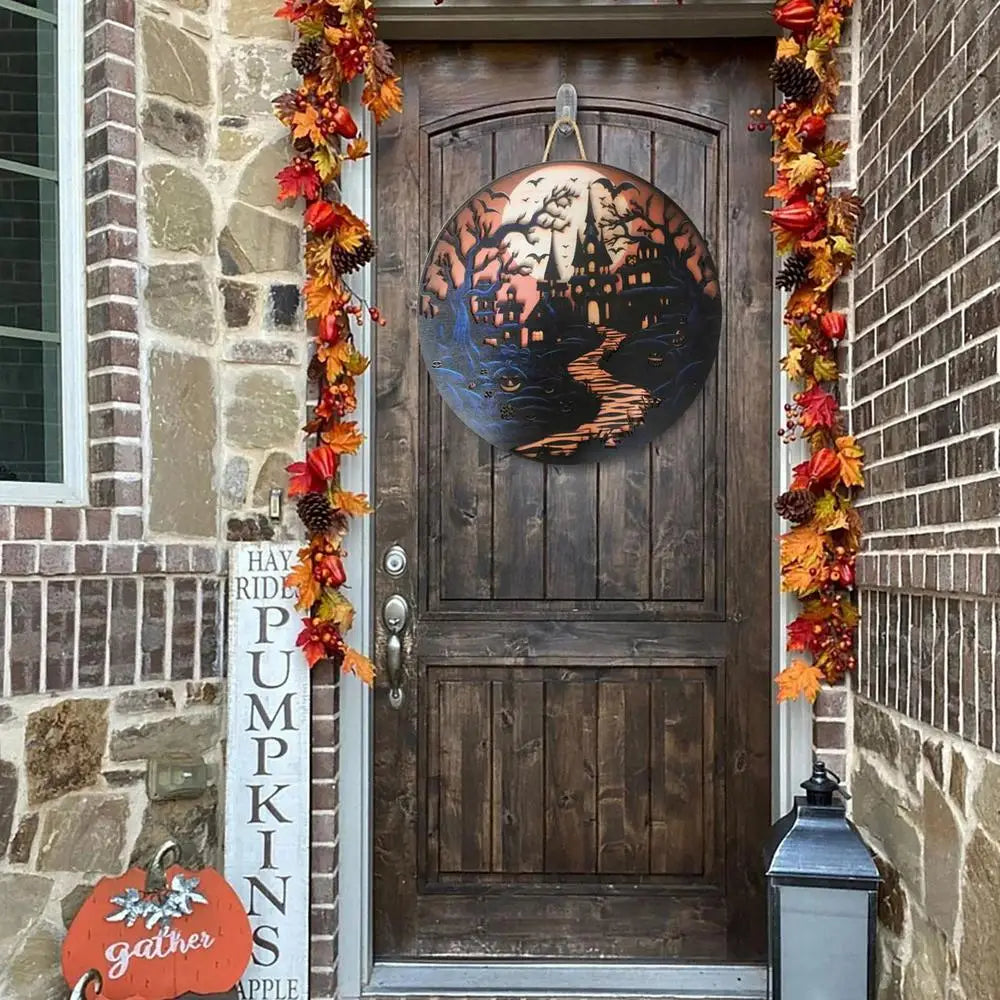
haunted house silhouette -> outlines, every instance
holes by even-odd
[[[539,298],[527,317],[523,317],[525,305],[512,285],[498,298],[485,294],[475,298],[472,309],[474,323],[491,327],[497,334],[483,339],[488,346],[514,342],[526,347],[531,343],[560,341],[567,330],[575,326],[614,327],[627,331],[644,330],[663,321],[670,302],[667,291],[671,277],[671,265],[664,246],[644,236],[638,238],[635,250],[627,256],[616,272],[595,216],[592,188],[588,187],[586,219],[577,234],[571,274],[565,279],[561,276],[553,233],[544,274],[536,283]]]
[[[617,283],[610,273],[612,262],[597,225],[594,214],[592,192],[588,186],[587,200],[587,213],[583,230],[577,237],[577,245],[573,261],[573,274],[570,287],[576,314],[582,321],[598,326],[608,325],[611,318],[612,302]]]

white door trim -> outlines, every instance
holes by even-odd
[[[373,963],[371,909],[372,845],[372,708],[370,692],[353,678],[344,678],[340,693],[338,986],[341,1000],[359,1000],[379,984],[395,983],[396,994],[419,995],[412,978],[407,986],[399,977],[429,963]],[[775,707],[772,716],[772,808],[774,819],[788,811],[799,782],[811,773],[812,745],[812,718],[810,706],[801,699]],[[347,568],[357,613],[351,639],[365,655],[371,655],[373,615],[372,600],[372,569],[383,553],[373,551],[372,518],[357,520],[351,530]],[[661,966],[649,964],[645,967],[660,996],[683,996],[681,969],[711,968],[719,979],[715,993],[691,993],[687,996],[754,997],[767,994],[724,992],[746,966]],[[374,225],[375,143],[370,157],[346,168],[341,189],[345,200]],[[786,622],[792,619],[790,599],[779,592],[777,569],[778,519],[774,516],[772,563],[774,567],[772,657],[776,674],[781,666]],[[777,363],[782,354],[782,304],[776,297],[773,327],[774,360],[773,427],[783,424],[783,405],[788,399],[787,380],[781,378]],[[357,458],[344,465],[345,487],[374,497],[372,467],[373,443],[370,435]],[[593,995],[584,984],[592,982],[605,963],[530,963],[536,977],[548,967],[558,965],[564,978],[574,968],[575,995]],[[790,447],[775,447],[772,475],[775,493],[791,482],[791,465],[798,460]],[[362,427],[370,434],[374,419],[373,373],[359,381],[358,412]],[[368,319],[355,335],[358,350],[374,357],[372,329]],[[366,267],[353,286],[369,302],[374,286],[372,267]],[[351,110],[367,135],[372,136],[373,126],[355,94]],[[537,988],[552,996],[558,983],[536,980]],[[456,963],[465,978],[481,965]],[[424,995],[444,995],[445,991],[435,989]],[[517,996],[530,995],[527,989],[518,989]],[[677,981],[664,979],[667,974],[680,976]],[[445,962],[432,965],[443,970]]]

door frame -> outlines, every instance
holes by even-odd
[[[766,970],[763,966],[569,962],[512,961],[372,962],[372,693],[351,678],[340,685],[338,920],[338,988],[342,1000],[358,1000],[366,996],[442,996],[619,995],[763,998],[766,994]],[[502,33],[522,41],[592,35],[595,21],[615,22],[617,37],[754,37],[773,33],[770,0],[705,0],[696,6],[595,0],[518,4],[518,19],[511,18],[510,0],[452,0],[438,8],[429,0],[381,0],[380,17],[384,37],[391,41],[498,39]],[[772,812],[775,819],[790,809],[799,781],[810,773],[812,756],[812,713],[809,704],[800,699],[774,706],[772,713]],[[364,654],[371,655],[374,623],[372,592],[374,561],[383,555],[373,551],[374,535],[371,519],[362,519],[352,527],[347,565],[355,605],[354,642]],[[375,143],[369,156],[346,171],[341,185],[344,199],[374,225]],[[778,518],[773,516],[773,601],[771,652],[775,675],[780,670],[786,624],[794,617],[790,595],[780,593],[777,570]],[[780,426],[791,393],[778,365],[782,352],[782,296],[775,294],[772,324],[772,426]],[[370,436],[344,472],[346,488],[373,496],[374,437]],[[802,458],[793,447],[772,448],[772,493],[781,492],[792,480],[792,466]],[[362,428],[372,428],[375,415],[371,377],[358,381],[358,412]],[[374,270],[365,267],[350,285],[369,302],[374,288]],[[373,332],[368,319],[354,334],[359,351],[372,357]],[[366,134],[373,134],[373,125],[354,88],[350,108]]]

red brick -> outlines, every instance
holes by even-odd
[[[115,519],[116,529],[116,537],[120,540],[137,540],[142,538],[143,531],[142,516],[137,514],[117,514]]]
[[[136,473],[142,470],[142,455],[140,443],[106,442],[92,445],[90,451],[90,473],[123,472]]]
[[[42,539],[46,537],[46,508],[18,507],[15,510],[14,539]]]
[[[95,267],[88,271],[87,278],[87,291],[90,298],[111,295],[136,298],[137,290],[135,269],[130,266],[109,264]]]
[[[135,127],[136,123],[136,102],[134,96],[105,90],[90,98],[85,103],[85,127],[89,129],[107,123],[113,122],[128,126]]]
[[[0,564],[4,573],[14,575],[27,575],[32,574],[36,571],[37,561],[37,545],[25,543],[8,542],[0,545]]]
[[[137,210],[135,201],[117,193],[110,192],[88,204],[86,222],[88,231],[95,231],[111,226],[118,226],[135,229],[137,225]]]
[[[95,340],[91,340],[88,345],[88,367],[92,369],[107,367],[126,367],[139,369],[139,346],[137,337],[117,336],[105,336]]]
[[[111,529],[111,511],[103,509],[90,509],[85,512],[86,530],[86,538],[93,540],[105,540],[110,537]]]
[[[136,408],[125,408],[112,405],[90,410],[89,421],[90,436],[92,441],[108,438],[136,438],[141,437],[142,427],[140,410]]]
[[[138,328],[137,310],[133,304],[116,301],[107,301],[91,306],[87,312],[87,323],[88,331],[92,336],[104,331],[136,332]]]
[[[74,563],[74,557],[73,546],[66,544],[44,544],[39,547],[39,573],[43,575],[67,575],[73,571]]]
[[[104,557],[104,547],[99,545],[77,545],[75,552],[75,569],[77,574],[81,575],[101,573],[103,569]]]
[[[96,374],[92,374],[89,379],[89,400],[91,404],[114,402],[138,403],[140,399],[140,380],[137,374],[118,372],[103,372]]]
[[[81,516],[81,510],[72,508],[61,508],[57,507],[52,509],[51,514],[50,535],[52,539],[57,541],[74,540],[80,538]]]

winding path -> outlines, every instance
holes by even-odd
[[[649,391],[639,386],[617,381],[612,375],[601,367],[601,361],[619,349],[626,337],[624,332],[604,327],[605,337],[599,346],[576,359],[567,366],[567,370],[575,380],[585,385],[600,401],[600,407],[594,419],[570,431],[555,434],[518,447],[516,451],[529,457],[537,457],[542,451],[556,457],[571,455],[586,440],[601,439],[607,447],[614,447],[638,425],[642,423],[648,410],[660,402]]]

